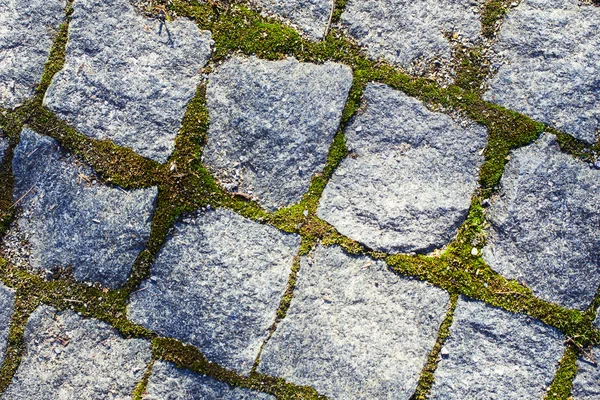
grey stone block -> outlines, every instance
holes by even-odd
[[[268,330],[274,321],[280,301],[285,291],[292,264],[300,245],[300,237],[286,234],[272,227],[254,222],[225,209],[202,212],[176,224],[152,267],[152,277],[143,283],[140,290],[132,295],[128,309],[129,319],[160,334],[178,339],[198,347],[209,360],[242,373],[249,373]]]
[[[309,38],[315,40],[321,39],[325,36],[328,25],[333,9],[333,0],[253,0],[253,2],[261,8],[265,14],[273,14],[288,20],[304,34]]]
[[[148,19],[139,14],[128,0],[79,0],[74,2],[74,10],[70,24],[65,66],[54,78],[44,100],[44,105],[75,127],[79,132],[96,139],[109,139],[122,146],[128,147],[145,157],[164,163],[174,148],[174,139],[180,128],[186,105],[193,97],[200,79],[199,69],[205,65],[211,54],[212,39],[210,32],[200,32],[194,22],[182,18],[163,24],[157,19]]]
[[[430,399],[494,399],[503,400],[542,399],[554,376],[559,362],[564,352],[564,336],[555,329],[524,315],[514,314],[487,305],[481,302],[471,301],[461,298],[456,308],[449,336],[444,345],[446,355],[441,358],[436,371]]]
[[[329,147],[338,128],[344,106],[352,81],[352,73],[349,67],[332,63],[320,65],[301,63],[291,58],[280,61],[265,61],[254,58],[246,59],[235,58],[222,65],[210,76],[207,91],[207,104],[211,122],[208,134],[208,143],[204,151],[204,163],[229,191],[239,191],[255,196],[258,202],[270,211],[298,202],[309,186],[312,175],[321,171],[325,165]]]
[[[151,218],[157,193],[157,187],[130,191],[99,184],[91,169],[66,153],[55,140],[26,129],[22,131],[20,143],[16,148],[13,163],[15,182],[13,197],[20,209],[17,219],[4,241],[8,257],[15,265],[32,269],[52,271],[57,268],[71,267],[76,280],[96,282],[115,288],[126,281],[137,256],[145,247],[150,235]]]
[[[489,223],[487,244],[483,250],[483,257],[492,268],[509,279],[515,279],[528,285],[536,296],[569,308],[586,309],[592,301],[600,282],[600,172],[583,162],[561,152],[553,135],[545,134],[537,141],[526,147],[513,151],[503,174],[500,193],[492,199],[487,216]]]
[[[600,130],[600,64],[600,38],[598,24],[600,17],[600,8],[590,5],[584,5],[580,0],[522,0],[518,6],[509,12],[503,25],[495,51],[494,67],[498,69],[484,98],[530,116],[535,119],[553,126],[589,143],[594,143]]]
[[[7,345],[11,321],[14,310],[15,294],[14,290],[7,287],[0,283],[0,366],[5,358],[5,353]]]
[[[319,217],[330,223],[341,233],[374,249],[389,252],[427,252],[446,245],[455,235],[459,226],[465,220],[471,201],[471,196],[477,186],[478,172],[484,158],[479,154],[486,144],[486,129],[463,121],[464,127],[446,115],[429,111],[421,102],[381,84],[369,84],[364,93],[367,109],[357,116],[345,132],[350,155],[338,167],[325,189],[317,213]]]
[[[578,370],[574,380],[571,395],[574,400],[597,400],[600,396],[600,364],[591,360],[579,357],[577,361],[577,366]],[[596,347],[591,350],[591,353],[596,360],[600,360],[600,349]]]
[[[231,400],[275,400],[274,396],[247,389],[232,387],[226,383],[218,381],[210,377],[193,373],[191,371],[179,369],[173,364],[162,361],[157,361],[154,365],[148,383],[143,400],[201,400],[208,399]]]
[[[135,385],[142,379],[147,365],[151,359],[150,343],[141,339],[124,339],[107,324],[94,319],[85,319],[71,311],[59,312],[49,306],[41,306],[31,315],[25,330],[24,339],[26,350],[13,380],[3,395],[3,399],[10,400],[33,399],[42,400],[100,399],[121,400],[130,399]]]
[[[300,385],[310,385],[330,399],[409,399],[416,388],[420,374],[436,341],[439,328],[446,314],[449,297],[447,293],[426,283],[400,277],[387,269],[385,263],[362,256],[354,257],[347,255],[338,247],[328,248],[318,247],[311,256],[302,258],[294,298],[286,316],[264,348],[258,371],[281,377]]]
[[[481,28],[479,11],[483,2],[476,0],[349,0],[342,16],[342,22],[348,31],[361,45],[365,46],[370,57],[375,59],[382,58],[390,62],[406,68],[411,72],[418,72],[417,64],[430,62],[435,59],[441,60],[444,65],[451,61],[451,46],[445,34],[456,33],[459,40],[465,43],[474,43],[479,36]]]
[[[0,108],[13,108],[19,106],[28,98],[32,96],[37,85],[41,79],[46,61],[53,43],[54,36],[65,16],[65,0],[5,0],[0,3],[0,59]]]

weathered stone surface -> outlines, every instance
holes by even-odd
[[[333,225],[341,233],[361,242],[374,249],[389,252],[426,252],[443,246],[451,240],[467,214],[471,196],[477,184],[478,171],[484,158],[479,154],[486,144],[486,129],[473,124],[463,127],[446,115],[429,111],[421,102],[381,84],[369,84],[365,91],[366,111],[358,115],[346,131],[347,144],[352,154],[342,162],[325,188],[317,215]]]
[[[135,385],[143,377],[145,369],[151,358],[150,342],[140,339],[124,339],[107,324],[94,319],[85,319],[70,311],[59,312],[49,306],[41,306],[31,316],[26,327],[24,337],[26,351],[11,384],[3,395],[3,399],[38,399],[42,400],[97,399],[123,400],[130,399]]]
[[[13,108],[22,104],[26,99],[32,95],[36,86],[42,77],[44,66],[52,46],[54,36],[65,15],[64,10],[65,0],[1,0],[0,5],[0,56],[0,108]]]
[[[148,19],[138,14],[128,0],[78,0],[73,4],[74,10],[70,24],[65,66],[54,78],[44,100],[45,105],[84,134],[96,139],[109,139],[120,145],[131,148],[143,156],[163,163],[174,149],[174,139],[180,127],[186,105],[192,98],[200,79],[199,69],[205,65],[211,54],[212,39],[209,32],[200,32],[194,22],[183,18],[163,24],[157,19]]]
[[[0,164],[1,164],[4,158],[4,156],[5,152],[9,145],[8,139],[3,136],[3,133],[1,129],[0,130]]]
[[[378,398],[409,399],[416,388],[421,371],[436,340],[439,327],[445,316],[449,297],[447,293],[423,282],[405,279],[387,270],[385,263],[364,257],[350,257],[339,248],[318,247],[310,258],[303,257],[294,296],[287,315],[263,350],[258,371],[285,378],[297,384],[313,386],[317,391],[331,399],[371,399]]]
[[[201,400],[208,399],[231,400],[275,400],[274,396],[246,389],[232,387],[226,383],[218,381],[212,378],[194,373],[190,371],[178,369],[175,365],[162,361],[157,361],[154,365],[147,386],[146,393],[143,397],[144,400]]]
[[[71,267],[76,280],[97,282],[110,287],[115,287],[125,282],[129,274],[133,263],[148,241],[150,233],[151,218],[157,193],[157,188],[128,191],[99,184],[91,169],[66,153],[55,140],[26,129],[22,131],[20,143],[16,148],[13,163],[15,182],[13,197],[21,208],[16,222],[4,242],[7,256],[15,265],[36,270],[49,270]]]
[[[528,285],[536,295],[546,300],[571,308],[586,309],[591,302],[600,283],[600,172],[560,151],[553,135],[545,134],[532,145],[514,151],[501,179],[500,195],[492,199],[487,218],[492,226],[488,231],[488,244],[483,250],[484,259],[495,270],[510,279],[515,279]]]
[[[11,321],[12,316],[14,309],[15,294],[13,290],[0,283],[0,366],[4,359]]]
[[[342,21],[348,31],[361,45],[366,46],[367,53],[374,59],[381,58],[415,72],[416,64],[439,59],[446,64],[451,61],[451,46],[444,34],[457,33],[460,40],[466,43],[473,42],[478,38],[481,28],[479,11],[482,1],[475,0],[349,0],[342,16]]]
[[[300,243],[299,237],[281,232],[272,227],[254,222],[225,209],[200,213],[185,221],[178,223],[167,239],[152,268],[152,278],[142,284],[141,290],[134,293],[129,304],[128,313],[132,320],[161,334],[187,342],[199,348],[208,359],[226,367],[246,373],[250,371],[268,329],[275,320],[276,312],[285,289],[292,264]]]
[[[276,15],[288,20],[303,33],[311,39],[316,40],[323,38],[326,32],[332,11],[333,3],[331,0],[253,0],[253,2],[261,8],[265,13]]]
[[[600,396],[600,365],[596,362],[580,358],[577,361],[577,366],[578,370],[574,380],[571,395],[574,400],[597,400]],[[600,360],[600,349],[596,347],[591,352],[596,360]]]
[[[455,311],[449,337],[444,345],[446,355],[442,357],[437,368],[430,399],[542,399],[552,380],[557,368],[557,364],[564,352],[564,338],[560,332],[525,315],[515,314],[489,306],[481,302],[460,299]]]
[[[599,31],[600,8],[590,5],[582,5],[580,0],[522,0],[518,6],[508,13],[495,48],[496,57],[495,68],[499,68],[484,98],[523,113],[566,132],[589,143],[594,142],[600,129],[600,57],[600,38]]]
[[[208,143],[204,153],[204,162],[228,190],[239,191],[255,196],[260,204],[270,211],[298,202],[309,186],[312,175],[321,171],[325,165],[329,147],[338,128],[347,95],[352,83],[352,73],[349,67],[332,63],[320,65],[299,62],[293,59],[278,61],[265,61],[254,58],[246,59],[234,58],[221,66],[210,76],[207,92],[207,102],[211,123],[208,134]]]

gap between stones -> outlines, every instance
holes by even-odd
[[[11,145],[0,171],[0,177],[7,177],[8,184],[0,191],[1,231],[12,221],[12,154],[22,127],[27,125],[41,134],[51,136],[92,166],[106,182],[130,189],[159,185],[159,198],[152,224],[152,233],[148,248],[137,258],[130,278],[122,289],[105,292],[99,288],[90,288],[68,279],[41,284],[34,275],[12,270],[3,262],[1,278],[7,285],[18,289],[17,306],[11,330],[7,360],[0,371],[0,392],[7,386],[18,365],[22,348],[22,330],[29,314],[40,301],[62,309],[69,307],[111,323],[124,335],[151,337],[151,333],[127,321],[124,312],[127,298],[150,273],[150,266],[172,223],[181,215],[207,205],[227,207],[249,218],[302,236],[303,242],[300,254],[305,256],[319,240],[325,245],[341,245],[346,252],[385,259],[396,273],[418,277],[450,292],[454,297],[460,293],[508,310],[527,314],[557,328],[584,345],[600,343],[600,333],[592,327],[591,322],[600,303],[600,293],[589,311],[567,310],[535,298],[528,289],[514,282],[507,281],[470,254],[472,240],[481,236],[483,219],[480,201],[490,196],[498,183],[509,151],[530,143],[544,130],[556,134],[563,151],[588,160],[600,151],[600,144],[591,146],[517,113],[483,101],[477,91],[487,72],[477,69],[480,49],[475,49],[461,61],[457,84],[444,88],[426,79],[411,77],[384,62],[369,60],[358,47],[337,28],[332,28],[323,42],[315,43],[302,39],[295,31],[276,21],[261,16],[242,5],[223,6],[174,0],[169,9],[173,14],[193,18],[201,29],[211,30],[216,43],[212,62],[218,62],[234,52],[270,59],[294,56],[301,61],[320,62],[331,60],[353,66],[354,82],[343,114],[341,127],[331,146],[327,165],[322,174],[313,178],[310,188],[300,203],[269,214],[254,203],[224,193],[200,163],[201,146],[206,140],[208,114],[205,105],[205,84],[199,85],[196,95],[188,106],[173,154],[164,166],[106,141],[97,141],[80,134],[42,107],[43,96],[55,73],[62,68],[72,5],[70,0],[40,83],[32,100],[16,110],[0,112],[0,124],[9,138]],[[489,143],[484,154],[486,160],[480,175],[481,191],[474,197],[472,206],[456,240],[439,257],[388,255],[374,252],[336,232],[332,227],[315,216],[319,197],[334,169],[346,155],[343,129],[359,106],[363,88],[369,81],[382,82],[443,110],[460,110],[469,118],[488,127]],[[174,359],[180,365],[216,377],[222,376],[228,382],[254,388],[252,381],[213,365],[204,359],[199,352],[171,339],[154,339],[155,353],[164,359]],[[482,15],[483,35],[492,39],[509,3],[504,0],[491,0],[485,3]],[[275,324],[284,316],[292,296],[295,277],[292,272]],[[346,0],[336,0],[332,16],[332,23],[339,22]],[[427,372],[433,365],[431,359],[421,377],[419,388],[426,391]],[[554,383],[561,381],[560,373],[572,359],[565,356]],[[289,389],[295,385],[276,383]],[[309,210],[309,218],[302,215],[305,209]],[[260,390],[275,393],[264,386]],[[97,296],[104,299],[97,305]]]

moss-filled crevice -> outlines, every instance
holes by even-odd
[[[554,378],[545,395],[544,400],[569,400],[570,398],[574,378],[577,373],[577,363],[576,365],[578,354],[577,347],[570,343],[566,348],[565,352],[559,364]]]
[[[330,148],[325,169],[313,178],[306,194],[299,203],[273,213],[266,212],[255,202],[225,192],[201,163],[202,146],[206,143],[209,119],[206,103],[206,84],[202,82],[188,105],[172,156],[163,166],[107,141],[94,140],[79,133],[42,106],[43,97],[55,74],[63,68],[72,3],[68,2],[64,22],[59,29],[41,80],[32,99],[13,111],[0,111],[0,126],[10,140],[10,147],[0,169],[0,208],[3,220],[0,230],[12,219],[12,156],[22,128],[26,126],[41,134],[55,138],[65,148],[82,158],[107,182],[128,189],[158,186],[159,193],[148,246],[136,260],[130,278],[123,288],[115,290],[81,284],[67,275],[49,281],[33,273],[17,269],[0,259],[0,280],[17,291],[17,308],[12,322],[6,360],[0,371],[0,392],[7,387],[18,365],[23,348],[23,330],[29,315],[38,304],[43,303],[61,309],[72,309],[87,317],[97,318],[110,324],[126,337],[140,337],[152,340],[155,357],[238,386],[270,393],[280,398],[324,399],[315,390],[254,372],[246,377],[207,361],[199,350],[173,339],[164,338],[126,319],[127,299],[150,274],[152,264],[174,223],[181,215],[208,206],[229,208],[249,218],[301,236],[302,240],[299,256],[307,255],[319,242],[326,246],[339,245],[347,252],[385,260],[396,273],[418,278],[450,292],[454,306],[459,293],[500,308],[529,315],[557,328],[583,347],[600,344],[600,332],[591,325],[600,299],[588,311],[569,310],[536,298],[528,288],[514,281],[507,280],[492,270],[472,249],[485,245],[483,201],[496,191],[511,150],[530,144],[544,130],[556,134],[562,150],[587,161],[596,161],[600,152],[600,145],[591,146],[533,120],[526,116],[485,101],[481,97],[481,85],[489,73],[486,59],[487,43],[461,50],[455,84],[443,87],[431,80],[408,75],[386,62],[370,60],[362,49],[339,28],[333,27],[322,41],[316,42],[304,39],[296,31],[275,19],[265,17],[243,5],[229,2],[173,0],[169,1],[147,1],[146,15],[192,18],[200,29],[211,30],[215,43],[212,63],[219,63],[234,54],[276,60],[291,56],[301,61],[319,63],[330,61],[343,63],[353,68],[354,80],[342,116],[340,126]],[[376,252],[341,234],[315,214],[326,183],[348,153],[343,132],[360,107],[363,90],[369,81],[384,83],[437,109],[459,113],[487,128],[489,138],[479,179],[481,189],[474,198],[469,213],[456,238],[437,256],[390,255]],[[481,21],[484,40],[493,41],[510,3],[505,0],[488,0],[483,5]],[[452,314],[451,309],[440,329],[437,343],[423,372],[414,398],[426,398],[441,346],[448,335]],[[572,345],[565,355],[551,389],[560,398],[566,398],[572,381],[575,350]],[[299,266],[298,257],[292,269],[273,329],[289,309]],[[339,24],[346,0],[335,0],[332,23]],[[149,371],[139,385],[135,396],[141,396]]]
[[[514,0],[487,0],[483,6],[481,16],[482,36],[487,39],[494,39],[507,13],[516,1]]]
[[[326,397],[317,393],[314,389],[304,386],[298,386],[288,382],[282,378],[278,378],[253,372],[247,376],[243,376],[234,371],[226,369],[218,365],[207,360],[195,347],[186,345],[179,341],[174,339],[164,338],[155,338],[153,341],[153,350],[155,358],[167,361],[174,363],[177,367],[188,369],[197,373],[203,374],[229,384],[235,387],[240,387],[258,391],[274,395],[279,399],[296,399],[325,400]]]
[[[411,396],[411,400],[424,400],[428,398],[434,381],[434,374],[440,360],[442,348],[447,338],[450,334],[450,328],[452,324],[454,313],[459,297],[457,294],[451,294],[449,308],[445,317],[439,329],[436,342],[428,357],[427,362],[422,371],[415,393]]]
[[[10,384],[20,364],[23,353],[25,349],[24,338],[24,333],[28,319],[30,315],[40,303],[40,299],[35,295],[30,293],[25,289],[17,289],[15,298],[14,311],[10,327],[4,361],[0,369],[0,394],[4,392]],[[2,261],[0,258],[0,270],[2,267]]]
[[[149,379],[152,373],[153,368],[155,361],[153,358],[148,365],[146,369],[142,378],[135,387],[132,396],[132,400],[143,400],[145,394]]]

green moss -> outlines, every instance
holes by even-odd
[[[143,400],[144,394],[145,394],[149,379],[151,375],[155,360],[152,360],[147,367],[145,372],[142,378],[138,383],[134,389],[132,396],[132,400]]]
[[[295,385],[288,382],[283,379],[269,376],[253,372],[246,376],[242,376],[233,371],[224,368],[207,360],[195,347],[186,345],[174,339],[164,338],[157,338],[153,340],[153,351],[155,358],[160,359],[174,363],[178,367],[183,368],[212,377],[221,381],[226,382],[233,386],[255,390],[271,394],[280,399],[326,399],[324,396],[320,395],[313,389],[308,387]]]
[[[434,374],[440,359],[440,352],[446,340],[450,333],[450,328],[452,324],[454,312],[458,301],[458,295],[455,294],[451,295],[449,309],[444,320],[439,328],[437,340],[429,355],[427,363],[423,369],[415,392],[411,398],[411,400],[424,400],[428,398],[434,382]]]
[[[491,39],[495,36],[498,22],[502,20],[507,12],[510,4],[513,0],[488,0],[484,5],[482,12],[481,22],[482,26],[482,33],[484,37]]]
[[[577,372],[577,367],[576,362],[578,354],[576,347],[570,344],[566,349],[555,376],[544,398],[546,400],[569,400],[573,381]]]
[[[334,8],[332,13],[331,22],[332,24],[336,24],[340,22],[342,14],[346,8],[347,0],[334,0]]]
[[[407,75],[386,62],[370,60],[357,44],[337,29],[331,29],[324,41],[314,42],[303,39],[295,31],[275,20],[264,17],[242,5],[178,0],[154,2],[144,11],[150,15],[167,5],[169,15],[190,17],[203,29],[211,29],[215,42],[214,63],[236,54],[274,60],[292,56],[299,60],[320,63],[331,60],[352,66],[354,78],[338,131],[332,143],[324,171],[313,177],[308,191],[299,203],[273,213],[266,212],[256,202],[223,192],[201,162],[202,147],[206,141],[209,118],[206,106],[206,87],[202,82],[187,107],[172,157],[163,166],[107,141],[93,140],[77,132],[42,106],[43,96],[54,75],[63,67],[72,3],[67,4],[66,19],[59,30],[41,81],[32,100],[16,110],[0,112],[0,126],[10,139],[11,146],[0,168],[0,180],[8,183],[0,188],[1,231],[12,219],[12,186],[11,155],[23,126],[28,126],[40,133],[52,137],[91,166],[105,182],[129,189],[158,186],[159,194],[148,247],[137,258],[130,278],[121,290],[111,290],[79,284],[66,271],[60,279],[47,281],[35,274],[19,270],[0,259],[0,280],[17,291],[17,307],[11,327],[7,358],[0,372],[0,392],[6,388],[18,366],[23,348],[23,330],[30,312],[41,302],[60,309],[72,309],[107,322],[124,335],[152,339],[154,356],[238,386],[267,392],[282,398],[322,399],[314,390],[254,372],[247,378],[207,361],[197,349],[172,339],[162,338],[126,319],[126,300],[150,274],[150,267],[174,222],[182,215],[208,205],[229,208],[249,218],[302,236],[300,256],[305,255],[319,243],[327,246],[338,245],[348,252],[385,260],[396,273],[422,279],[450,292],[453,306],[459,293],[510,311],[524,313],[555,327],[576,340],[577,346],[600,344],[600,333],[591,325],[600,299],[587,311],[568,310],[536,298],[527,287],[498,275],[478,256],[471,256],[472,247],[480,249],[485,243],[483,210],[479,202],[491,195],[499,183],[510,150],[530,144],[544,129],[557,135],[562,150],[591,162],[600,155],[600,147],[588,145],[520,114],[481,100],[479,88],[487,73],[481,45],[460,53],[456,83],[444,88],[430,80]],[[489,138],[480,175],[481,190],[474,199],[467,218],[455,240],[437,256],[388,255],[374,251],[342,235],[315,214],[319,200],[330,177],[348,153],[343,132],[360,107],[364,88],[368,82],[379,82],[417,98],[434,108],[460,112],[488,129]],[[451,324],[452,309],[440,329],[437,343],[422,374],[415,398],[425,398],[432,382],[437,356]],[[506,12],[508,1],[492,0],[485,3],[482,14],[482,32],[488,38],[494,37],[495,28]],[[572,378],[574,350],[568,350],[551,389],[560,398],[566,398]],[[280,304],[276,324],[284,317],[291,303],[299,266],[297,258],[290,276],[287,290]],[[332,18],[337,23],[345,6],[345,0],[337,0]],[[141,397],[150,368],[134,394]]]

